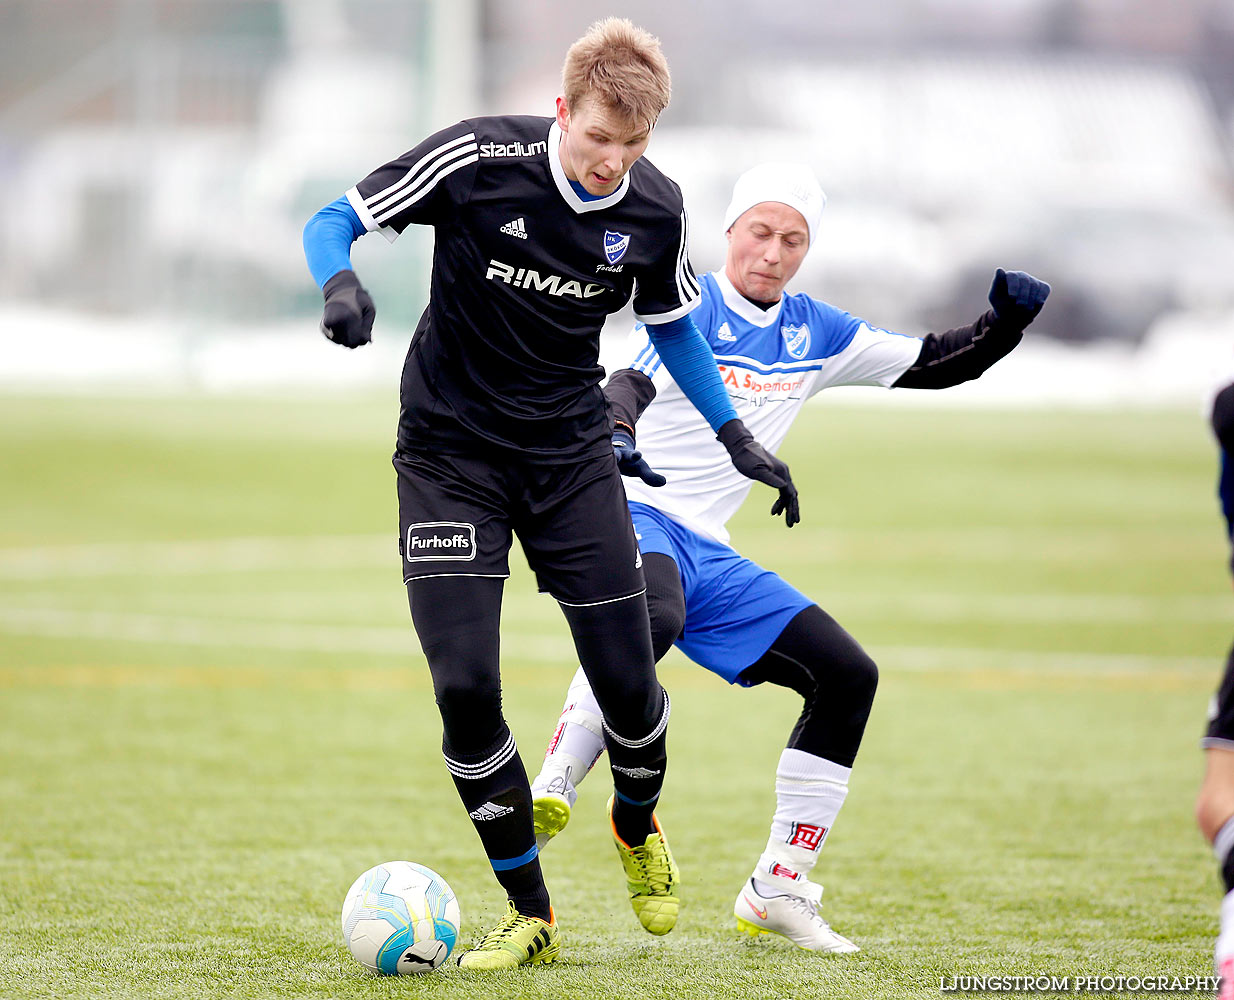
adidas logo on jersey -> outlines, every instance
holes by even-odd
[[[720,327],[717,333],[717,339],[728,342],[733,342],[737,340],[737,338],[731,331],[727,323],[723,323]]]
[[[483,804],[473,811],[469,812],[469,816],[474,820],[478,822],[496,819],[510,814],[514,812],[512,807],[499,805],[489,801]]]
[[[525,227],[524,217],[520,217],[500,227],[500,232],[525,240],[528,236]]]

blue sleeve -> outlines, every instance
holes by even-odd
[[[691,317],[687,316],[662,324],[648,324],[646,328],[649,336],[664,364],[678,385],[715,431],[737,415],[722,382],[712,350]]]
[[[351,244],[367,230],[345,196],[319,210],[306,224],[303,233],[303,247],[310,272],[319,287],[323,287],[330,278],[341,271],[351,269],[350,252]]]

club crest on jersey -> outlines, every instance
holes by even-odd
[[[810,347],[810,332],[808,327],[805,323],[798,325],[785,325],[781,327],[781,333],[790,356],[797,360],[802,360]]]
[[[631,234],[623,234],[606,230],[603,237],[604,251],[609,264],[614,265],[623,257],[629,246]]]

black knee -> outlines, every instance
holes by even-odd
[[[498,685],[476,679],[474,674],[464,671],[455,672],[447,669],[434,671],[435,700],[441,715],[445,740],[456,751],[465,754],[478,752],[492,742],[504,726],[501,708],[501,695]]]
[[[655,673],[646,605],[643,595],[639,594],[629,599],[586,607],[561,606],[571,630],[579,660],[605,719],[618,733],[640,735],[648,731],[659,716],[663,694]]]
[[[793,689],[803,697],[803,709],[788,746],[852,767],[871,711],[878,680],[877,665],[853,638],[817,606],[810,606],[793,618],[763,657],[743,673],[742,680],[750,684],[773,683]]]
[[[666,598],[654,598],[649,592],[648,597],[648,609],[654,657],[657,662],[663,658],[676,640],[681,636],[685,622],[685,610],[684,599],[679,596]]]
[[[879,675],[876,663],[864,650],[855,645],[847,649],[828,672],[838,683],[845,686],[855,704],[864,704],[867,710],[872,705],[878,684]]]
[[[647,585],[647,603],[654,657],[657,662],[663,658],[676,640],[682,635],[686,617],[685,598],[676,561],[661,553],[649,553],[644,558],[644,574]]]
[[[408,588],[410,606],[420,643],[432,675],[435,699],[441,714],[446,743],[461,755],[480,752],[496,739],[502,728],[498,630],[500,610],[500,581],[447,578],[413,581]]]

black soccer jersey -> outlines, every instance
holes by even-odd
[[[599,335],[605,319],[633,297],[636,317],[649,323],[666,322],[685,316],[700,300],[699,287],[688,259],[686,218],[679,187],[644,159],[637,160],[613,195],[586,201],[571,187],[557,153],[561,133],[552,117],[508,116],[471,119],[441,131],[360,181],[346,196],[369,231],[380,230],[391,241],[411,223],[435,226],[430,299],[413,339],[403,371],[399,449],[469,450],[478,444],[512,448],[541,459],[608,449],[609,427],[600,383]]]

